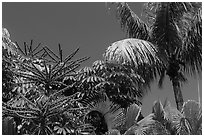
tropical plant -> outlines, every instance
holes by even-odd
[[[90,109],[84,118],[85,122],[91,124],[94,128],[95,135],[96,134],[101,134],[118,135],[122,134],[127,135],[133,135],[138,134],[142,135],[147,134],[160,134],[158,135],[165,134],[169,134],[168,130],[166,130],[164,126],[158,121],[154,119],[154,115],[153,113],[145,117],[141,118],[141,107],[136,104],[134,104],[130,105],[127,109],[122,108],[118,105],[109,100],[107,96],[101,95],[103,96],[99,98],[101,99],[96,100],[92,103],[89,104]],[[92,97],[93,98],[96,96]]]
[[[108,131],[112,129],[112,125],[111,124],[113,120],[119,113],[122,109],[119,105],[115,104],[111,101],[109,99],[105,94],[101,94],[99,95],[94,95],[90,97],[85,101],[84,102],[84,103],[88,103],[89,111],[85,114],[84,119],[85,123],[91,124],[94,128],[94,132],[96,135],[100,135],[104,134]],[[91,100],[92,100],[90,104],[90,102],[87,102]]]
[[[164,105],[162,105],[160,101],[156,101],[154,104],[153,109],[154,118],[152,119],[159,121],[165,128],[170,134],[175,135],[175,134],[180,135],[201,135],[202,133],[202,112],[201,105],[197,102],[192,100],[188,100],[188,101],[184,103],[182,108],[181,112],[175,108],[171,107],[170,102],[165,101]]]
[[[139,119],[139,117],[141,114],[141,106],[140,108],[137,104],[133,104],[128,107],[127,111],[124,111],[119,114],[112,122],[113,128],[115,130],[111,130],[107,133],[109,134],[113,134],[118,133],[116,134],[133,135],[160,135],[169,134],[169,133],[161,123],[156,120],[152,119],[154,118],[154,114],[152,113],[145,117],[141,119]]]
[[[146,23],[139,18],[131,9],[127,3],[116,3],[117,17],[121,25],[122,29],[126,30],[128,38],[120,41],[114,42],[106,51],[104,55],[105,59],[111,61],[115,61],[122,64],[123,63],[128,64],[136,69],[137,74],[140,74],[137,68],[144,68],[142,64],[146,64],[148,71],[149,75],[155,77],[148,77],[151,79],[145,79],[147,82],[155,78],[157,71],[160,77],[159,84],[161,88],[165,75],[169,76],[172,83],[176,102],[178,110],[181,110],[183,103],[183,98],[182,93],[180,87],[181,82],[187,80],[184,76],[184,74],[200,74],[202,67],[202,43],[201,45],[202,37],[202,14],[201,3],[197,2],[157,2],[153,3],[146,3],[144,10],[147,16],[148,21]]]
[[[152,113],[140,120],[138,120],[138,117],[141,111],[141,107],[135,104],[132,104],[132,105],[128,107],[127,111],[120,111],[120,113],[116,116],[114,120],[109,123],[109,127],[113,127],[106,133],[108,134],[115,135],[126,134],[124,135],[147,134],[151,135],[153,134],[157,134],[162,135],[160,134],[182,135],[201,135],[202,133],[202,114],[201,105],[195,101],[191,100],[186,101],[183,106],[181,112],[175,108],[170,106],[170,102],[166,101],[165,102],[163,106],[160,101],[155,101],[155,102],[152,108]]]
[[[9,101],[12,98],[16,95],[12,90],[15,84],[15,82],[12,70],[10,69],[15,67],[15,64],[11,61],[12,59],[12,57],[16,57],[17,53],[16,46],[10,39],[10,35],[7,29],[6,28],[2,28],[2,101],[5,102]]]
[[[141,76],[134,73],[133,74],[134,71],[129,67],[125,65],[121,65],[116,63],[109,62],[105,62],[100,60],[98,60],[93,63],[92,67],[85,67],[81,69],[77,72],[80,74],[75,77],[75,81],[78,81],[76,87],[79,89],[76,91],[81,91],[84,97],[83,98],[85,99],[91,95],[91,94],[95,94],[104,93],[108,96],[109,99],[115,103],[120,105],[123,108],[127,108],[130,104],[135,103],[136,103],[141,106],[141,100],[145,93],[146,88],[146,84]]]
[[[61,93],[73,86],[62,82],[64,78],[75,75],[75,69],[81,65],[79,64],[88,59],[87,57],[75,60],[71,60],[76,53],[79,49],[76,50],[71,54],[64,59],[63,60],[62,50],[59,44],[59,55],[57,55],[53,52],[47,47],[43,47],[40,51],[36,51],[39,45],[32,51],[32,40],[30,46],[24,42],[24,52],[16,42],[19,55],[17,58],[10,60],[15,62],[16,67],[11,68],[15,77],[15,82],[17,82],[12,90],[18,95],[6,103],[3,103],[3,116],[5,117],[10,116],[16,118],[19,122],[17,126],[21,134],[76,134],[77,128],[82,120],[77,119],[83,114],[85,108],[78,103],[79,97],[79,93],[76,93],[70,96],[65,96]],[[68,115],[74,117],[74,119],[68,119],[67,117]]]

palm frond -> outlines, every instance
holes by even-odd
[[[141,111],[141,106],[140,108],[137,104],[133,104],[127,109],[126,116],[125,126],[127,129],[130,128],[135,122],[135,120],[136,122],[139,116]]]
[[[151,123],[146,125],[140,126],[135,130],[135,134],[140,135],[168,135],[170,134],[166,128],[159,122],[157,121],[155,121]]]
[[[184,103],[182,111],[183,116],[184,114],[185,119],[187,119],[189,123],[190,129],[191,129],[190,132],[191,134],[195,135],[199,133],[198,131],[201,125],[202,113],[201,107],[200,107],[199,103],[192,100],[188,100],[188,101]]]
[[[158,87],[161,88],[162,88],[164,79],[166,74],[166,70],[164,69],[162,69],[160,77],[158,84]]]
[[[168,103],[164,109],[164,113],[165,111],[164,115],[165,121],[166,119],[169,124],[169,126],[167,126],[167,127],[169,131],[175,131],[174,135],[175,133],[176,135],[179,129],[180,129],[182,125],[181,124],[181,119],[185,118],[184,117],[180,111],[179,111],[175,108],[171,107],[170,103]]]
[[[152,109],[152,113],[154,114],[154,119],[162,123],[164,120],[164,114],[165,116],[164,112],[165,114],[163,106],[160,101],[155,101]]]
[[[120,3],[117,3],[116,15],[121,25],[121,28],[126,31],[129,38],[135,38],[139,39],[148,40],[149,38],[149,27],[131,10],[128,4],[123,2],[118,2]]]
[[[120,129],[121,132],[128,130],[130,127],[136,123],[137,119],[139,116],[141,110],[141,106],[140,108],[137,104],[133,104],[131,105],[127,108],[127,112],[126,110],[121,111],[115,118],[112,122],[112,128],[115,129]]]
[[[155,46],[149,42],[137,39],[131,39],[133,38],[129,39],[126,39],[115,42],[109,46],[104,54],[104,57],[107,62],[113,62],[127,66],[131,66],[134,71],[135,72],[132,72],[137,74],[144,80],[143,84],[140,83],[141,86],[146,87],[150,87],[150,82],[152,82],[158,75],[161,71],[162,66],[163,66],[161,62],[157,56],[157,50]]]
[[[155,21],[152,27],[152,43],[156,44],[158,48],[159,54],[164,60],[168,60],[166,59],[171,56],[171,53],[173,53],[175,49],[182,46],[182,39],[180,35],[179,36],[179,31],[180,31],[176,21],[177,21],[178,17],[176,19],[176,17],[174,18],[175,15],[179,16],[175,11],[175,7],[173,7],[173,5],[177,7],[179,5],[175,3],[160,3],[160,4],[157,9],[156,14]]]
[[[85,116],[85,120],[89,114],[92,114],[90,113],[96,111],[98,112],[103,116],[108,129],[109,130],[111,130],[113,125],[112,124],[112,123],[115,118],[122,110],[119,105],[117,105],[111,101],[109,99],[107,96],[103,96],[106,98],[104,98],[98,102],[97,100],[91,104],[89,104],[90,110]]]
[[[146,3],[145,3],[143,8],[142,15],[146,17],[145,18],[149,26],[151,27],[154,22],[155,22],[156,10],[160,4],[159,2],[148,2]]]
[[[115,42],[110,45],[112,46],[109,46],[104,54],[105,61],[106,60],[112,62],[116,62],[120,64],[129,64],[135,67],[137,67],[142,64],[153,64],[158,61],[156,54],[157,51],[154,45],[149,42],[143,40],[130,38],[128,39],[126,39]]]
[[[191,26],[191,28],[188,28],[188,29],[182,49],[181,59],[184,63],[185,61],[185,66],[184,71],[188,73],[189,74],[196,74],[196,73],[200,74],[202,71],[202,10],[200,9],[196,12],[195,16],[192,17],[193,19]]]
[[[127,135],[134,135],[138,134],[139,135],[143,135],[147,134],[147,130],[152,127],[149,127],[156,122],[155,121],[154,119],[153,121],[153,114],[151,114],[145,117],[145,118],[141,120],[137,123],[130,127],[124,134]]]

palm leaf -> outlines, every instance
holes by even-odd
[[[176,132],[173,134],[178,134],[179,130],[183,129],[183,125],[181,121],[183,118],[184,120],[184,117],[182,113],[175,108],[171,107],[170,103],[169,103],[165,106],[164,111],[165,112],[164,115],[165,121],[166,119],[169,124],[170,125],[167,125],[168,130],[171,131]]]
[[[198,134],[198,131],[201,125],[202,121],[201,118],[202,120],[202,111],[200,106],[199,103],[192,100],[188,100],[190,101],[185,102],[183,106],[182,113],[189,123],[190,125],[189,124],[191,131],[190,133],[194,135]]]
[[[169,53],[173,53],[174,51],[177,47],[181,47],[182,43],[182,40],[180,35],[179,34],[179,29],[176,21],[175,18],[172,17],[175,16],[175,11],[173,5],[176,6],[176,4],[170,3],[161,3],[158,7],[156,13],[155,21],[152,27],[152,42],[158,46],[158,49],[159,53],[164,60],[168,60],[167,59],[166,57],[170,57],[172,55]],[[178,14],[177,16],[179,16]]]
[[[141,111],[141,107],[140,107],[136,104],[132,104],[127,110],[126,117],[125,126],[127,129],[131,127],[135,122],[135,120],[136,122],[139,116]]]
[[[105,119],[106,124],[108,128],[108,130],[111,130],[113,127],[112,122],[113,124],[113,121],[115,118],[122,110],[119,105],[117,105],[110,101],[107,96],[104,99],[99,102],[94,102],[91,104],[89,104],[90,108],[90,111],[85,115],[85,119],[87,114],[88,115],[91,112],[96,111],[102,114],[102,115]]]
[[[200,8],[196,13],[192,20],[193,20],[192,25],[191,23],[191,28],[188,28],[188,29],[183,46],[182,50],[181,59],[184,63],[185,61],[186,67],[185,65],[184,71],[191,74],[196,74],[196,73],[200,74],[202,70],[202,11]]]
[[[158,58],[156,54],[157,52],[157,50],[154,45],[149,42],[137,39],[131,39],[133,38],[129,39],[126,39],[115,42],[108,47],[104,55],[105,60],[111,62],[115,62],[119,64],[123,64],[129,66],[131,66],[135,73],[139,75],[144,80],[143,84],[140,84],[142,88],[143,87],[150,87],[149,83],[157,77],[157,74],[161,73],[161,69],[163,66]]]
[[[162,123],[164,122],[164,114],[165,116],[164,112],[165,114],[163,106],[160,101],[155,101],[152,109],[152,113],[154,114],[154,119]]]
[[[114,129],[118,129],[123,128],[123,130],[127,130],[136,123],[137,120],[139,116],[141,111],[141,106],[140,108],[137,104],[133,104],[128,107],[126,113],[125,110],[120,112],[121,113],[117,115],[112,123]]]
[[[137,135],[135,134],[143,135],[147,134],[148,127],[149,129],[151,124],[152,125],[155,121],[153,119],[153,114],[151,114],[145,117],[145,118],[141,120],[137,123],[130,127],[124,134],[127,135]]]
[[[149,27],[132,11],[127,3],[124,3],[120,2],[118,3],[117,4],[116,15],[121,25],[121,28],[126,31],[129,38],[136,38],[146,40],[150,39],[149,38]]]
[[[129,64],[135,67],[137,67],[142,64],[153,64],[158,61],[158,57],[157,59],[156,54],[157,51],[154,45],[149,42],[143,40],[130,38],[128,39],[126,39],[115,42],[111,44],[112,45],[108,47],[104,55],[105,59],[106,60],[119,63],[120,64]]]
[[[160,77],[158,84],[158,87],[161,88],[162,88],[164,79],[166,74],[166,70],[164,69],[162,69]]]

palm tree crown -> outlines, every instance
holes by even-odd
[[[117,3],[116,5],[117,17],[121,25],[122,29],[126,30],[127,34],[130,39],[126,39],[118,42],[113,43],[106,51],[104,55],[106,60],[113,60],[119,63],[129,62],[130,66],[138,68],[147,64],[152,67],[148,67],[149,72],[155,76],[149,78],[156,78],[157,74],[160,76],[159,85],[161,87],[165,75],[168,75],[171,81],[173,86],[176,103],[179,110],[181,109],[183,102],[183,98],[180,86],[180,81],[187,81],[183,74],[200,74],[202,67],[202,43],[201,45],[202,37],[202,28],[201,3],[191,2],[159,2],[155,3],[149,3],[145,4],[145,12],[147,16],[148,22],[146,23],[141,20],[131,9],[127,3]],[[141,72],[135,71],[139,74]]]

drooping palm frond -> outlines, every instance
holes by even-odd
[[[148,25],[141,20],[131,9],[127,3],[123,2],[118,2],[120,3],[116,3],[117,7],[116,12],[117,19],[118,19],[121,25],[121,28],[126,31],[129,38],[136,38],[144,40],[148,40],[149,38],[149,29]]]
[[[163,69],[161,71],[159,80],[158,85],[159,88],[162,88],[164,79],[165,79],[166,71],[167,70]]]
[[[187,49],[185,43],[189,43],[193,42],[192,38],[188,37],[191,31],[191,35],[195,35],[191,29],[193,20],[194,13],[200,8],[199,4],[186,2],[182,3],[182,2],[177,3],[173,2],[169,3],[162,3],[158,3],[158,4],[154,14],[154,21],[151,32],[151,39],[150,41],[158,47],[158,55],[162,61],[164,65],[163,70],[160,76],[159,85],[161,88],[165,74],[169,76],[170,80],[176,80],[180,82],[186,82],[187,80],[183,74],[183,70],[189,72],[190,69],[195,72],[196,67],[201,68],[201,48],[194,46],[188,46],[192,48]],[[183,103],[182,98],[180,95],[181,101],[175,100],[178,102],[177,105],[178,106]],[[192,53],[188,54],[189,50]],[[200,30],[195,28],[194,28],[194,30]],[[176,95],[179,92],[175,92]],[[189,67],[192,65],[194,67]],[[179,93],[181,96],[182,93]]]
[[[174,17],[173,19],[174,12],[175,13],[173,5],[175,4],[167,3],[161,3],[158,7],[158,8],[156,12],[155,22],[152,27],[152,42],[157,45],[159,53],[159,54],[164,55],[160,57],[167,61],[167,58],[171,56],[171,53],[173,53],[175,49],[182,46],[182,40],[180,35],[179,34],[179,29],[176,21]]]
[[[161,73],[162,64],[160,60],[158,58],[156,54],[157,54],[157,50],[155,46],[149,42],[143,40],[135,39],[129,38],[131,39],[126,39],[115,42],[109,46],[104,54],[105,61],[106,60],[112,62],[116,62],[119,64],[124,64],[132,67],[133,70],[144,79],[144,80],[147,86],[150,82],[157,77],[157,73]]]
[[[112,46],[109,46],[104,54],[105,61],[106,60],[116,62],[120,64],[129,64],[135,67],[137,67],[142,64],[154,64],[158,59],[156,56],[157,49],[156,49],[154,45],[149,42],[143,40],[130,38],[128,39],[126,39],[115,42],[110,45]]]
[[[188,73],[189,74],[200,74],[202,70],[202,10],[200,9],[196,12],[195,16],[192,17],[193,19],[191,26],[191,28],[188,28],[188,29],[182,49],[181,58],[182,61],[185,62],[185,66],[184,71]]]
[[[152,26],[151,35],[151,41],[152,43],[157,45],[158,47],[159,54],[164,61],[167,61],[168,57],[171,57],[177,49],[182,49],[183,43],[186,33],[186,31],[190,29],[189,28],[193,19],[187,16],[192,15],[200,8],[199,3],[181,2],[173,2],[169,3],[167,2],[157,3],[156,13],[155,11],[154,15],[154,19],[155,21]]]
[[[146,3],[145,3],[143,8],[142,15],[145,16],[146,21],[147,23],[150,27],[151,29],[151,27],[155,21],[156,11],[156,10],[160,4],[159,2],[148,2]]]

